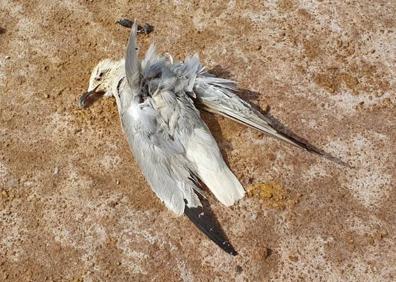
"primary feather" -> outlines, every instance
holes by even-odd
[[[245,101],[235,94],[236,90],[236,86],[234,82],[230,80],[216,77],[209,74],[202,69],[195,80],[194,87],[194,91],[201,108],[209,112],[216,113],[258,130],[264,133],[279,139],[297,147],[310,151],[319,155],[323,155],[323,152],[308,144],[303,142],[276,129],[274,127],[270,119],[265,116]]]

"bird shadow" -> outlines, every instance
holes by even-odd
[[[0,34],[4,34],[6,31],[6,29],[2,27],[0,27]]]
[[[282,122],[271,114],[270,111],[271,110],[269,105],[263,110],[257,103],[262,94],[258,92],[243,88],[237,88],[236,94],[242,98],[246,101],[258,112],[267,118],[271,124],[274,129],[283,135],[287,137],[303,148],[310,152],[318,155],[335,163],[349,168],[354,168],[349,164],[314,145],[304,138],[298,135],[290,129],[285,126]],[[219,65],[217,65],[208,71],[210,74],[227,79],[233,80],[232,73],[227,69]],[[215,131],[220,133],[219,137],[222,142],[222,138],[221,129],[218,123],[211,121],[210,124],[216,126]]]

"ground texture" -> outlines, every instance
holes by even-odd
[[[241,281],[294,281],[298,280],[349,281],[394,281],[396,274],[396,191],[395,187],[396,121],[396,6],[394,1],[312,1],[308,0],[254,1],[106,1],[22,1],[0,0],[0,281],[180,281],[234,280]],[[129,31],[113,23],[120,17],[136,18],[155,26],[155,33],[138,38],[144,51],[150,42],[156,42],[160,52],[166,51],[180,59],[197,51],[204,63],[239,82],[243,97],[264,109],[270,106],[270,114],[296,133],[354,167],[347,168],[284,144],[220,117],[202,115],[215,136],[228,163],[250,194],[232,208],[225,208],[211,198],[212,208],[239,254],[236,258],[225,254],[203,235],[184,217],[174,217],[151,192],[133,159],[121,130],[115,104],[111,99],[100,101],[87,110],[80,110],[75,102],[86,88],[91,68],[102,58],[123,56]]]

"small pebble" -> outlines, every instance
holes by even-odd
[[[58,175],[59,171],[59,168],[57,167],[55,167],[53,173],[53,175]]]

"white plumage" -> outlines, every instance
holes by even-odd
[[[196,166],[196,171],[199,177],[206,185],[220,202],[226,206],[230,206],[243,197],[245,192],[239,181],[226,165],[222,157],[218,147],[213,137],[206,128],[198,128],[193,131],[186,148],[186,156],[188,160]]]
[[[200,68],[199,60],[197,56],[187,59],[184,64],[173,64],[167,60],[156,55],[154,46],[150,47],[143,61],[137,59],[135,31],[132,31],[125,62],[127,82],[116,95],[117,102],[120,106],[122,123],[135,158],[139,164],[146,178],[153,190],[169,209],[179,215],[183,214],[186,205],[190,207],[202,206],[195,192],[198,188],[197,183],[193,181],[194,176],[202,180],[220,202],[228,206],[233,204],[244,196],[244,191],[240,183],[226,165],[215,141],[207,127],[201,119],[188,93],[192,91],[196,75]]]

